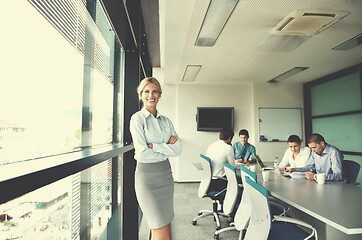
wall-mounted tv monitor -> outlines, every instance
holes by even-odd
[[[221,129],[225,127],[233,129],[234,125],[233,117],[234,113],[234,108],[232,107],[198,107],[197,110],[197,131],[208,131],[217,132],[221,130]]]

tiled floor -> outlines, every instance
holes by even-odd
[[[211,216],[199,219],[196,226],[192,226],[192,219],[197,216],[198,211],[207,209],[212,210],[212,201],[208,198],[198,198],[197,194],[199,183],[175,183],[175,194],[174,199],[175,217],[171,225],[172,236],[173,240],[194,240],[213,239],[214,232],[216,231],[216,224]],[[229,240],[238,239],[239,233],[237,230],[222,233],[218,236],[220,240],[227,239]],[[139,237],[140,240],[148,240],[148,227],[146,221],[141,222]],[[229,226],[225,217],[220,217],[222,228]]]

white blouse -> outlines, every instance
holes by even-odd
[[[279,168],[283,168],[287,165],[289,164],[292,168],[300,167],[304,167],[306,166],[306,162],[308,159],[310,155],[311,151],[309,147],[301,147],[300,150],[299,154],[293,160],[293,153],[291,149],[289,148],[286,150],[282,160],[279,165]]]

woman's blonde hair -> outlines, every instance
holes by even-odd
[[[139,98],[140,101],[142,99],[141,95],[143,91],[147,84],[152,83],[156,85],[159,91],[160,95],[161,95],[162,92],[160,83],[159,83],[157,79],[153,77],[147,77],[143,79],[140,83],[137,89],[138,94]]]

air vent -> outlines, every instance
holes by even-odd
[[[314,35],[319,33],[323,31],[337,22],[350,13],[348,12],[322,11],[317,10],[295,10],[287,16],[272,30],[270,34],[279,35]]]

